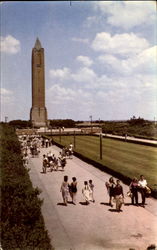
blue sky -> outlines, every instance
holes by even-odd
[[[92,115],[93,119],[113,120],[130,119],[133,115],[147,119],[152,120],[157,116],[157,89],[156,32],[156,24],[157,22],[155,1],[71,1],[71,7],[69,1],[45,1],[39,2],[28,1],[24,2],[3,2],[0,4],[1,14],[1,121],[7,116],[8,120],[19,119],[28,120],[31,106],[31,53],[38,36],[45,51],[45,74],[46,96],[46,104],[49,119],[59,119],[90,120],[89,116]]]

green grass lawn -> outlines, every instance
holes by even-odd
[[[122,173],[122,174],[131,178],[135,176],[135,177],[139,178],[142,173],[146,178],[150,187],[154,189],[157,188],[157,148],[136,144],[124,142],[107,138],[102,138],[102,151],[103,157],[100,161],[100,141],[99,137],[91,136],[75,136],[76,144],[74,151],[78,152],[93,160],[94,160],[118,172]],[[61,144],[67,146],[72,142],[74,144],[74,136],[61,136]],[[60,140],[59,136],[54,136],[53,139],[60,144]]]

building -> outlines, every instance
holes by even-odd
[[[44,48],[42,48],[41,44],[38,38],[37,37],[34,48],[32,50],[32,107],[30,113],[30,119],[32,123],[33,127],[43,127],[47,126],[47,110],[45,106],[45,73],[44,66],[45,68],[44,59]]]

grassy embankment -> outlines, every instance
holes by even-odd
[[[100,160],[100,155],[99,138],[92,136],[76,136],[76,146],[73,150],[87,157],[124,175],[131,178],[135,176],[138,178],[142,173],[146,178],[149,185],[152,189],[157,189],[157,148],[141,145],[124,142],[119,141],[111,139],[105,138],[102,139],[102,148],[103,158],[104,159]],[[61,144],[67,146],[72,142],[73,144],[73,136],[61,136]],[[60,138],[56,136],[52,137],[56,142],[60,143]]]
[[[102,126],[103,133],[106,133],[118,135],[122,135],[124,136],[126,134],[130,136],[138,137],[139,138],[152,139],[157,140],[157,124],[153,123],[155,122],[146,121],[142,119],[132,119],[128,121],[123,121],[121,122],[117,121],[111,122],[113,121],[106,121]]]

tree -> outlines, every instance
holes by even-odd
[[[22,120],[13,120],[9,122],[9,126],[10,125],[16,128],[26,128],[31,127],[31,122],[30,121]]]
[[[55,119],[57,120],[50,120],[50,126],[53,127],[58,127],[56,128],[60,127],[71,128],[75,127],[75,121],[74,121],[71,119],[62,119],[64,120],[60,119]]]

